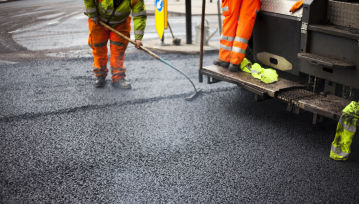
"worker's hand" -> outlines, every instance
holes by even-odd
[[[135,40],[136,45],[134,46],[139,49],[141,45],[142,46],[143,45],[141,40]]]
[[[304,0],[300,0],[298,1],[290,8],[290,12],[294,13],[296,11],[301,8],[304,2]]]
[[[99,18],[98,17],[94,17],[89,19],[96,24],[99,24]]]

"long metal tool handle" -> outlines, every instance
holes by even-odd
[[[175,39],[175,37],[173,33],[172,29],[168,21],[167,20],[167,24],[170,30],[170,32],[172,36],[173,39]]]
[[[131,43],[132,44],[136,46],[136,43],[130,39],[130,38],[113,28],[108,25],[102,21],[99,21],[99,24],[103,26],[113,32],[120,36]],[[140,46],[141,49],[146,52],[153,57],[159,60],[160,60],[160,57],[148,49],[143,46]]]
[[[219,33],[222,34],[222,23],[221,14],[222,16],[221,11],[221,7],[220,3],[221,4],[220,0],[217,0],[217,7],[218,15],[218,19]]]
[[[178,72],[185,77],[190,82],[194,89],[194,94],[193,94],[185,99],[187,100],[192,100],[198,93],[198,91],[195,86],[191,79],[185,74],[174,66],[151,51],[143,46],[140,46],[140,50],[141,49],[153,57],[167,65],[173,69]],[[130,39],[130,38],[118,31],[108,25],[102,21],[99,21],[99,24],[110,30],[131,43],[131,44],[136,45],[136,43]]]
[[[201,29],[200,46],[200,55],[199,72],[199,82],[203,82],[203,76],[201,72],[202,68],[203,68],[203,64],[204,48],[204,32],[205,16],[206,4],[206,0],[203,0],[202,3],[202,7],[201,24]]]
[[[188,76],[178,69],[171,64],[167,61],[161,58],[159,60],[165,64],[169,66],[173,69],[180,73],[189,80],[193,87],[195,91],[196,93],[197,91],[197,90],[193,82]]]

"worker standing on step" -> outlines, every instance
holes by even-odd
[[[214,64],[222,67],[229,68],[230,71],[235,72],[240,70],[240,65],[245,56],[245,52],[247,48],[249,39],[250,39],[254,25],[257,13],[260,9],[261,4],[260,0],[222,0],[221,8],[223,16],[225,17],[223,21],[223,29],[220,41],[220,45],[219,58],[214,61]]]
[[[107,44],[110,39],[110,62],[112,77],[112,85],[116,88],[131,88],[131,84],[125,79],[126,75],[125,74],[126,70],[124,66],[125,52],[128,42],[99,24],[99,20],[100,20],[107,24],[129,37],[131,28],[130,24],[131,20],[130,14],[132,13],[134,24],[134,30],[136,46],[138,48],[142,45],[141,41],[143,37],[146,24],[146,13],[144,0],[84,0],[86,11],[89,17],[88,23],[89,27],[89,37],[88,41],[89,45],[92,49],[94,59],[93,70],[96,78],[95,87],[104,87],[106,82],[106,78],[108,70],[107,65],[108,58],[107,53]]]

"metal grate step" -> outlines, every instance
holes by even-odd
[[[277,97],[279,99],[289,103],[301,109],[320,115],[333,119],[338,120],[341,115],[342,110],[351,102],[341,97],[330,95],[323,95],[317,94],[307,90],[298,88],[299,89],[285,90],[278,94]]]
[[[318,95],[314,93],[305,89],[301,88],[294,88],[296,89],[284,90],[277,94],[277,98],[286,102],[292,103],[290,102],[296,101],[300,99],[307,98],[313,98],[317,96]]]

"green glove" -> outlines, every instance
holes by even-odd
[[[278,75],[276,71],[276,70],[269,68],[263,68],[257,63],[256,63],[252,65],[250,61],[246,58],[244,58],[240,66],[242,71],[249,73],[253,76],[252,77],[260,80],[265,83],[273,83],[277,81],[278,81]]]

